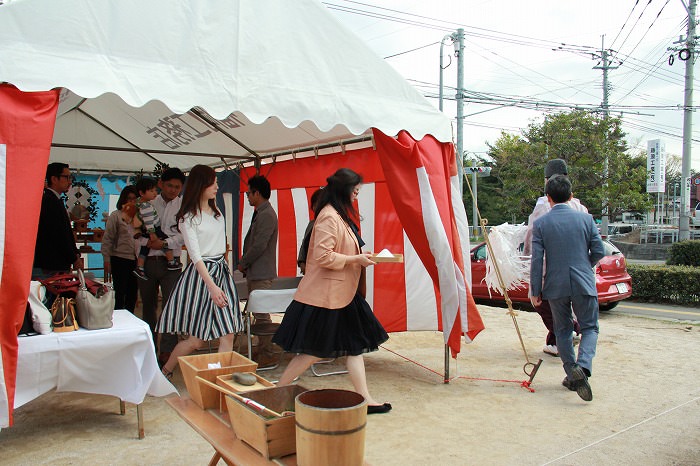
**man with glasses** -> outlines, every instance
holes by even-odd
[[[68,192],[71,186],[73,178],[68,165],[63,163],[52,163],[47,166],[45,188],[43,193],[36,242],[33,266],[33,278],[43,279],[55,274],[70,271],[72,266],[75,269],[83,269],[83,262],[78,250],[71,226],[71,222],[61,195]]]
[[[248,190],[246,194],[250,205],[255,208],[250,227],[244,239],[243,254],[238,265],[238,270],[242,272],[246,278],[248,293],[256,289],[269,289],[277,276],[276,269],[276,255],[278,232],[278,222],[277,215],[269,201],[271,190],[269,181],[263,175],[255,175],[248,180]],[[264,367],[277,360],[277,355],[272,349],[271,336],[259,337],[257,361],[260,367]],[[271,322],[270,314],[254,314],[256,324],[266,324]]]

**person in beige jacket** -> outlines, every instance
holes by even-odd
[[[363,357],[364,353],[377,350],[379,345],[388,339],[388,335],[374,315],[364,297],[364,268],[375,264],[371,259],[371,253],[363,253],[361,249],[364,243],[360,237],[356,221],[359,217],[353,203],[359,192],[362,181],[361,176],[350,169],[342,168],[328,178],[315,211],[316,218],[311,235],[305,274],[273,340],[286,351],[297,353],[285,370],[278,382],[280,386],[289,384],[320,359],[347,356],[347,368],[355,390],[367,400],[369,414],[390,412],[390,403],[379,403],[370,395],[367,384]]]

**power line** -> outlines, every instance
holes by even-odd
[[[627,17],[624,22],[622,26],[613,40],[610,46],[612,48],[627,24],[627,23],[632,15],[639,2],[639,0],[636,0],[636,1]]]
[[[666,0],[665,4],[662,7],[659,11],[657,15],[644,33],[637,43],[629,53],[628,55],[632,55],[632,54],[637,48],[644,39],[653,26],[656,22],[666,6],[669,2],[671,0]]]
[[[639,22],[639,21],[644,14],[644,13],[653,0],[648,0],[647,4],[645,5],[634,24],[632,26],[627,35],[623,41],[618,48],[619,49],[621,50],[627,40],[630,36],[632,32],[635,28]]]

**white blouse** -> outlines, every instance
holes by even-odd
[[[217,218],[212,214],[202,212],[198,215],[194,216],[188,214],[180,221],[180,230],[182,231],[188,254],[194,265],[204,257],[212,257],[224,255],[226,251],[225,221],[222,214]]]

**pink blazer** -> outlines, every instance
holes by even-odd
[[[299,285],[294,298],[298,302],[330,309],[338,309],[346,306],[352,301],[357,291],[363,266],[356,264],[347,264],[347,257],[361,252],[356,236],[332,206],[328,205],[321,210],[317,217],[312,231],[307,259],[306,272]]]

